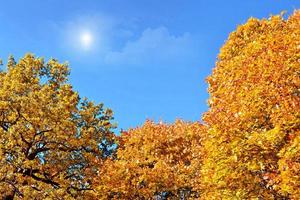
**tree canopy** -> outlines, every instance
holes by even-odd
[[[211,76],[207,78],[210,96],[209,100],[210,110],[204,115],[204,120],[210,127],[209,133],[210,139],[205,142],[205,147],[210,150],[202,171],[205,177],[202,182],[207,186],[206,195],[217,198],[230,199],[260,198],[265,199],[299,198],[300,178],[300,91],[300,12],[297,11],[286,20],[280,15],[261,20],[250,18],[246,24],[239,26],[235,32],[231,33],[227,42],[221,49],[216,65]]]
[[[116,199],[158,199],[175,198],[175,199],[192,197],[196,198],[200,194],[198,190],[199,170],[201,168],[202,156],[202,142],[205,136],[206,127],[198,122],[188,123],[179,120],[170,125],[164,124],[158,124],[148,121],[140,128],[132,129],[127,132],[123,132],[119,139],[120,142],[117,154],[116,159],[110,159],[105,161],[100,174],[98,192],[100,199],[107,199],[111,198]]]
[[[7,66],[7,70],[0,72],[0,176],[0,195],[5,199],[21,198],[30,199],[48,199],[74,198],[91,193],[93,188],[91,177],[96,174],[103,159],[110,155],[114,142],[111,130],[113,128],[112,119],[112,110],[104,109],[102,104],[97,105],[85,99],[81,100],[79,96],[67,82],[69,71],[67,64],[61,64],[56,60],[52,59],[46,63],[41,59],[29,54],[17,62],[10,56]]]

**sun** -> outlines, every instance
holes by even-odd
[[[82,32],[80,35],[80,40],[81,44],[85,49],[89,49],[91,46],[93,41],[93,37],[91,33],[86,31],[87,32]]]

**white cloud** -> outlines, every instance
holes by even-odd
[[[133,41],[128,41],[123,48],[117,51],[111,51],[106,54],[104,58],[105,64],[112,65],[130,65],[134,66],[147,65],[157,66],[170,65],[177,65],[186,63],[190,63],[195,57],[196,53],[197,52],[191,36],[188,32],[181,35],[177,36],[171,34],[166,27],[158,27],[160,28],[153,29],[149,28],[143,31],[140,37]]]
[[[96,15],[82,16],[58,24],[57,29],[60,29],[62,34],[61,42],[62,48],[71,61],[76,62],[83,63],[87,66],[98,66],[111,68],[128,67],[172,67],[185,66],[197,62],[197,58],[199,54],[199,43],[195,43],[195,38],[188,32],[176,35],[170,32],[168,28],[164,26],[153,28],[141,29],[138,22],[133,19],[125,20],[116,19],[106,15],[94,14]],[[82,44],[82,34],[88,32],[92,37],[91,43],[89,47],[87,52]]]

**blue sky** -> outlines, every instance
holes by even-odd
[[[114,111],[119,128],[125,129],[141,125],[147,118],[157,121],[173,122],[177,118],[189,121],[201,120],[201,116],[207,109],[206,101],[208,97],[205,77],[210,74],[215,62],[218,52],[228,36],[238,25],[244,23],[250,17],[262,18],[279,13],[284,10],[289,14],[295,9],[300,8],[300,0],[205,0],[71,0],[33,0],[1,1],[0,20],[1,29],[0,34],[0,57],[5,61],[9,54],[13,54],[17,59],[27,52],[32,52],[37,56],[58,58],[61,62],[69,61],[71,70],[70,82],[80,94],[96,102],[102,102]],[[89,33],[91,42],[86,46],[81,42],[82,34]]]

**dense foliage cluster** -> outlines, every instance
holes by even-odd
[[[286,20],[279,16],[274,16],[267,20],[250,19],[246,24],[238,27],[237,31],[231,34],[227,42],[221,49],[217,63],[212,75],[208,78],[210,98],[209,97],[210,110],[204,115],[204,120],[210,127],[209,133],[210,139],[205,142],[205,148],[210,150],[202,170],[205,177],[202,182],[205,186],[205,194],[215,198],[230,199],[260,198],[265,199],[300,198],[300,83],[300,12],[298,11]]]
[[[222,47],[212,75],[207,78],[209,86],[209,108],[203,117],[203,125],[199,122],[186,122],[179,120],[172,124],[156,123],[148,121],[141,127],[122,132],[120,136],[115,136],[112,132],[112,111],[85,99],[81,100],[78,95],[67,82],[69,70],[66,64],[61,64],[54,59],[46,63],[41,59],[28,54],[17,63],[10,56],[6,70],[0,71],[0,198],[6,199],[174,199],[300,199],[300,11],[297,11],[286,20],[280,15],[261,20],[251,18],[230,35],[225,45]]]
[[[148,121],[142,127],[123,132],[120,138],[120,145],[115,159],[106,160],[99,177],[100,184],[98,188],[101,199],[107,199],[111,198],[118,199],[149,199],[155,198],[157,199],[175,198],[199,197],[199,192],[197,191],[199,176],[199,169],[201,168],[203,153],[201,149],[206,127],[197,122],[193,123],[185,123],[182,121],[177,121],[172,125],[158,124]]]
[[[55,60],[50,60],[47,64],[42,60],[31,55],[27,55],[17,63],[10,57],[6,71],[0,72],[0,190],[0,195],[4,199],[22,198],[27,199],[51,199],[74,198],[89,194],[92,188],[92,177],[96,175],[101,161],[110,154],[110,148],[113,143],[113,136],[111,128],[112,111],[108,109],[104,110],[102,105],[97,105],[84,99],[81,101],[77,93],[73,91],[71,85],[66,83],[68,72],[67,64],[60,64]]]

